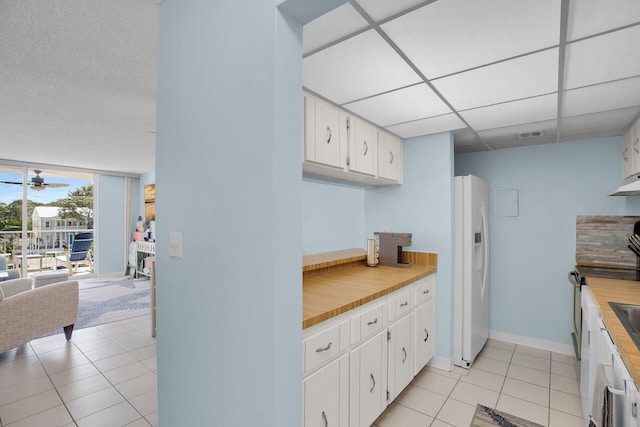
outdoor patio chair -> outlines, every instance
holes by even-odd
[[[90,249],[93,243],[93,232],[84,232],[75,235],[70,252],[61,256],[56,256],[55,261],[56,265],[56,269],[61,268],[67,268],[69,272],[69,276],[78,271],[78,266],[81,264],[87,265],[93,267],[90,251]],[[63,266],[59,267],[58,262],[63,263]]]
[[[9,270],[7,266],[7,259],[4,255],[0,255],[0,282],[8,280],[20,278],[20,271],[16,269]]]

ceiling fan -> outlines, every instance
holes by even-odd
[[[70,184],[60,183],[45,183],[43,178],[40,176],[41,170],[34,170],[36,176],[32,177],[30,182],[27,183],[33,190],[40,191],[46,188],[53,188],[66,187]],[[0,181],[0,183],[22,185],[22,182],[6,181]]]

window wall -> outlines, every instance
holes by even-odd
[[[94,223],[93,173],[87,172],[59,169],[52,167],[11,164],[0,164],[0,252],[8,259],[10,268],[21,269],[23,278],[35,272],[55,268],[55,256],[60,255],[69,250],[75,234],[79,232],[93,230]],[[82,273],[91,274],[93,269],[89,268]]]

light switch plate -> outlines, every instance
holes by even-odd
[[[182,258],[182,232],[169,232],[169,256],[175,258]]]

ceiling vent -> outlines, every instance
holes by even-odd
[[[544,131],[530,131],[532,132],[519,133],[518,135],[518,139],[523,139],[540,138],[544,136]]]

